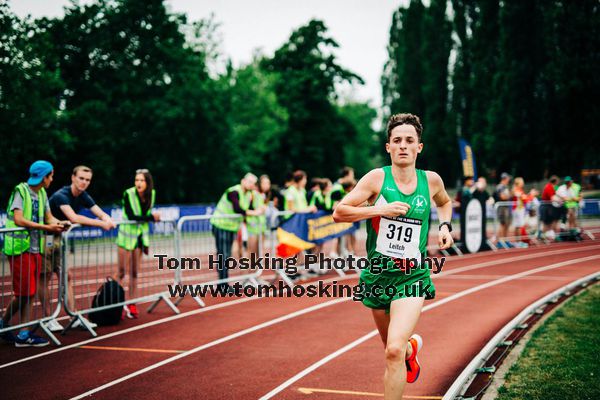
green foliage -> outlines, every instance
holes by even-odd
[[[423,136],[424,150],[418,160],[418,167],[437,171],[446,179],[455,177],[459,162],[458,157],[452,157],[452,151],[457,148],[454,130],[449,126],[447,113],[448,105],[448,60],[451,48],[451,25],[446,17],[446,1],[432,0],[427,8],[419,0],[410,2],[407,8],[400,7],[394,14],[391,28],[388,49],[389,59],[384,68],[382,83],[385,120],[393,113],[408,112],[418,115],[421,119],[424,129]],[[383,134],[380,139],[385,142],[387,135]]]
[[[74,136],[74,151],[66,154],[65,164],[87,163],[95,170],[93,191],[100,200],[117,200],[123,190],[133,183],[134,171],[138,168],[149,168],[153,174],[161,203],[217,197],[224,181],[234,178],[229,163],[229,128],[226,116],[228,101],[225,90],[207,75],[204,55],[186,43],[180,28],[186,22],[184,16],[168,14],[161,0],[120,0],[109,2],[100,2],[81,7],[74,5],[67,9],[65,18],[46,22],[55,42],[62,77],[67,87],[64,99],[70,114],[68,129]],[[221,172],[207,175],[208,170]],[[70,169],[65,165],[63,176]]]
[[[235,148],[239,150],[238,159],[243,170],[260,172],[274,172],[278,167],[270,163],[279,162],[276,156],[280,145],[280,139],[287,129],[287,111],[278,102],[274,87],[276,75],[265,73],[260,67],[260,58],[255,58],[253,62],[232,72],[230,93],[231,105],[231,118]]]
[[[377,116],[376,110],[366,103],[354,102],[350,101],[338,107],[338,113],[344,118],[348,120],[355,131],[352,135],[352,140],[343,145],[345,164],[354,168],[356,177],[361,177],[372,169],[380,167],[382,164],[388,162],[383,160],[380,154],[381,141],[373,129],[372,125]]]
[[[215,202],[222,190],[237,181],[245,171],[270,174],[274,182],[280,182],[287,171],[301,167],[312,176],[334,176],[342,165],[354,166],[359,176],[388,159],[382,149],[386,134],[375,135],[371,125],[377,114],[368,104],[338,100],[335,87],[342,82],[363,83],[359,76],[339,65],[333,53],[337,45],[322,21],[313,20],[295,30],[271,58],[257,55],[252,62],[237,69],[230,65],[222,72],[219,25],[213,17],[189,23],[183,15],[168,13],[162,0],[100,0],[81,6],[74,1],[62,18],[33,20],[16,18],[4,1],[0,5],[0,175],[0,197],[5,199],[12,186],[27,177],[27,167],[34,159],[48,159],[56,165],[55,189],[68,182],[73,165],[88,164],[96,171],[91,192],[100,203],[117,202],[123,190],[132,184],[135,168],[149,168],[155,177],[160,202]],[[597,1],[503,2],[496,0],[430,0],[425,7],[420,0],[414,0],[394,12],[382,82],[384,119],[396,112],[412,112],[422,117],[424,149],[418,167],[436,170],[448,181],[460,176],[457,134],[472,142],[480,172],[487,173],[502,170],[537,179],[548,173],[576,175],[581,167],[598,167],[600,112],[596,99],[600,85],[597,67],[600,56],[600,7]]]
[[[50,159],[56,166],[54,190],[69,182],[70,171],[76,164],[87,164],[95,170],[91,192],[99,203],[118,202],[123,190],[132,185],[136,168],[148,168],[154,176],[159,202],[214,202],[225,188],[239,180],[245,171],[271,174],[276,182],[282,179],[286,169],[304,168],[314,175],[334,174],[348,159],[365,169],[368,164],[370,127],[375,112],[361,103],[339,109],[335,104],[335,84],[345,81],[361,82],[360,78],[338,65],[330,50],[338,45],[327,34],[323,22],[313,21],[298,29],[270,60],[260,56],[237,70],[228,65],[225,74],[214,73],[221,61],[219,25],[213,17],[189,23],[184,16],[167,12],[162,0],[100,0],[82,6],[74,1],[65,11],[65,17],[32,21],[16,18],[4,3],[0,7],[0,118],[3,143],[1,173],[10,179],[1,179],[0,188],[4,198],[16,181],[27,178],[27,166],[37,158]]]
[[[483,173],[504,170],[526,177],[537,179],[552,173],[577,176],[582,167],[598,165],[597,144],[600,138],[597,128],[599,122],[598,103],[586,100],[597,97],[600,81],[598,74],[593,72],[600,56],[600,41],[598,33],[600,20],[598,3],[590,0],[574,3],[566,1],[545,2],[541,1],[503,2],[496,0],[452,0],[457,55],[452,76],[452,107],[456,129],[471,140]],[[566,146],[564,138],[574,134],[575,139]]]
[[[345,164],[344,153],[344,146],[347,142],[352,141],[356,131],[348,120],[339,115],[333,102],[335,98],[335,84],[346,81],[363,83],[361,78],[340,66],[331,52],[333,48],[338,47],[337,43],[327,35],[327,29],[322,21],[314,20],[294,31],[288,41],[276,51],[272,59],[264,60],[260,65],[267,71],[276,74],[275,91],[279,102],[287,112],[288,119],[286,132],[280,137],[276,160],[272,160],[270,173],[279,181],[283,179],[285,172],[300,168],[306,170],[310,176],[334,175],[337,170]]]
[[[29,20],[19,20],[9,9],[6,3],[0,3],[0,161],[0,193],[4,194],[2,202],[6,201],[9,193],[18,181],[25,181],[28,176],[27,170],[32,160],[43,158],[55,163],[60,154],[60,148],[70,148],[72,139],[63,126],[67,114],[60,109],[58,99],[64,88],[64,84],[56,67],[46,63],[48,56],[40,49],[52,45],[46,32]]]
[[[542,1],[502,2],[498,0],[450,0],[451,12],[446,12],[447,2],[431,0],[426,8],[419,0],[414,0],[394,13],[388,49],[389,59],[385,66],[382,81],[384,97],[384,118],[395,112],[414,112],[423,118],[425,147],[419,162],[421,166],[440,171],[444,178],[458,178],[460,171],[457,135],[466,138],[473,146],[480,173],[489,174],[507,171],[532,179],[539,179],[551,173],[577,175],[580,169],[598,165],[597,144],[600,140],[598,103],[587,100],[597,97],[600,78],[594,71],[600,57],[600,8],[597,2],[590,0],[580,2],[577,6],[567,1],[546,2]],[[564,138],[573,133],[575,139],[566,146]]]

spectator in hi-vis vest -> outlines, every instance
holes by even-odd
[[[226,260],[231,257],[232,245],[235,237],[246,217],[262,215],[266,209],[264,205],[255,211],[253,208],[252,194],[256,187],[258,178],[253,173],[247,173],[238,184],[228,188],[222,195],[210,220],[212,227],[212,232],[215,238],[218,264],[218,274],[219,280],[224,280],[228,278],[228,271],[226,267]],[[225,291],[229,290],[229,285],[225,282],[220,282],[219,287],[221,291]]]
[[[305,213],[316,212],[317,210],[316,205],[309,206],[307,200],[306,192],[307,176],[305,172],[301,170],[298,170],[293,173],[293,182],[286,191],[285,198],[285,211],[292,211],[296,213]]]
[[[581,186],[573,182],[572,177],[568,176],[564,178],[564,184],[557,189],[556,193],[564,202],[567,214],[568,225],[569,229],[577,228],[577,217],[579,204],[582,198],[580,194]]]
[[[330,205],[332,211],[334,210],[347,193],[349,193],[356,184],[354,170],[352,167],[346,166],[339,170],[339,178],[333,185],[328,195],[328,202]],[[354,234],[349,234],[345,236],[346,244],[346,249],[342,248],[342,242],[341,238],[332,239],[332,243],[330,257],[335,258],[339,256],[343,256],[351,252],[348,246],[352,246],[355,242],[355,238]]]
[[[149,222],[160,221],[160,213],[151,210],[155,203],[155,193],[153,179],[148,169],[137,169],[135,177],[135,186],[125,190],[122,199],[124,221],[132,221],[136,223],[120,224],[117,238],[118,252],[119,278],[121,285],[127,272],[129,273],[129,298],[136,298],[137,275],[143,252],[148,255],[149,243]],[[131,318],[138,318],[138,311],[135,304],[130,304],[124,308],[124,316]]]
[[[271,189],[271,183],[268,175],[262,175],[258,180],[258,182],[256,190],[251,191],[251,200],[250,209],[257,210],[265,210],[260,215],[254,216],[247,216],[246,220],[246,224],[248,235],[248,256],[251,257],[253,253],[257,258],[263,250],[260,247],[264,241],[264,237],[268,230],[267,215],[267,211],[269,207],[269,193]],[[255,271],[250,270],[249,273],[254,273]]]
[[[49,207],[46,191],[53,179],[53,165],[46,161],[40,160],[33,163],[29,168],[30,176],[27,182],[21,183],[14,188],[9,200],[7,210],[8,216],[5,228],[26,228],[26,231],[7,232],[4,239],[4,246],[3,250],[8,259],[12,281],[13,297],[8,305],[0,322],[0,329],[6,328],[14,315],[18,313],[20,317],[19,323],[25,323],[31,321],[32,316],[33,300],[36,294],[39,273],[42,267],[42,256],[45,244],[45,239],[42,231],[54,234],[62,232],[69,227],[68,221],[58,221],[52,214]],[[15,347],[41,347],[49,344],[48,340],[35,335],[26,327],[19,330],[17,337],[8,332],[0,334],[5,341],[15,343]]]

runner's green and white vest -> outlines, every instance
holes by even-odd
[[[5,228],[13,229],[14,228],[19,228],[14,221],[14,211],[11,211],[14,195],[18,191],[23,201],[23,218],[32,222],[33,202],[27,183],[20,183],[13,191],[10,197],[7,209],[8,214]],[[30,247],[30,234],[28,229],[27,231],[7,232],[4,239],[4,253],[8,256],[16,256],[28,251]],[[47,199],[47,195],[45,189],[41,188],[38,193],[38,222],[44,225],[45,217],[45,211]],[[40,233],[40,253],[44,252],[44,235]]]
[[[140,223],[119,225],[117,241],[118,246],[130,251],[136,247],[139,236],[142,236],[142,246],[149,247],[149,222],[142,222]],[[135,216],[142,216],[142,207],[138,196],[136,187],[134,186],[125,191],[128,200]],[[155,190],[152,189],[150,205],[146,213],[146,216],[150,216],[155,202]],[[123,220],[129,220],[129,216],[127,215],[125,205],[123,205]]]
[[[415,191],[408,195],[401,192],[397,186],[392,175],[391,166],[382,167],[385,175],[380,192],[375,201],[375,205],[380,205],[398,201],[408,203],[411,207],[406,215],[390,218],[381,216],[370,219],[367,224],[367,250],[369,260],[384,256],[400,259],[416,258],[420,264],[422,255],[426,257],[426,251],[429,227],[430,203],[430,195],[426,172],[417,168],[417,185]]]

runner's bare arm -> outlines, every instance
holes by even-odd
[[[334,221],[339,222],[353,222],[379,216],[386,216],[393,217],[401,215],[405,215],[410,207],[407,203],[395,202],[378,206],[373,206],[363,207],[362,205],[368,201],[374,201],[381,187],[384,177],[384,173],[382,169],[375,169],[366,174],[357,184],[355,188],[347,195],[343,198],[335,209],[333,215]]]
[[[426,171],[431,194],[437,208],[439,222],[450,222],[452,217],[452,202],[445,189],[444,184],[440,176],[436,173],[432,171]],[[448,228],[445,224],[439,231],[438,242],[440,249],[446,249],[452,246],[453,240]]]

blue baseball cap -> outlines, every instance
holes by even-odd
[[[31,186],[35,186],[41,183],[44,177],[51,173],[53,171],[53,167],[51,163],[47,161],[42,160],[38,160],[33,163],[30,167],[29,171],[30,173],[30,177],[27,182]]]

